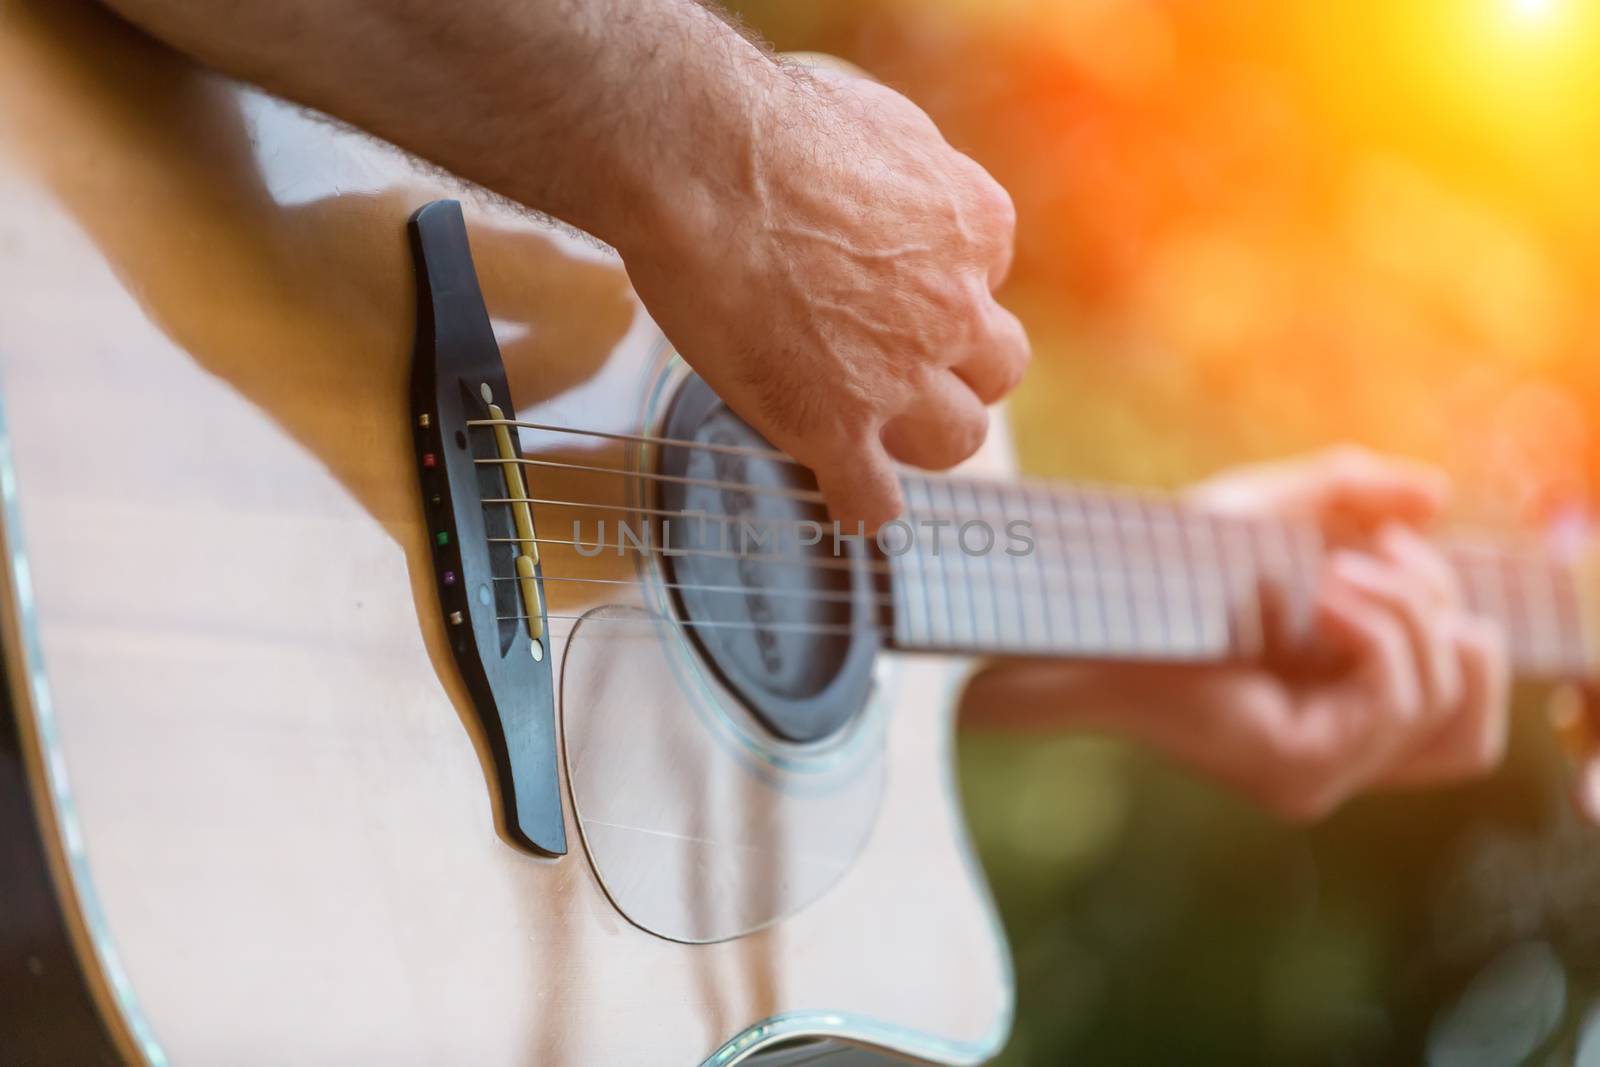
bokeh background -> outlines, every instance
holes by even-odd
[[[1018,258],[1002,297],[1029,325],[1037,356],[1011,410],[1023,464],[1032,473],[1174,487],[1225,465],[1350,440],[1440,463],[1455,476],[1462,520],[1538,529],[1587,520],[1600,363],[1600,9],[1585,0],[746,0],[737,13],[779,49],[827,51],[853,61],[911,97],[1011,190],[1019,211]],[[1506,769],[1485,783],[1423,795],[1363,799],[1313,829],[1290,829],[1143,754],[1098,737],[963,736],[960,767],[965,804],[1017,958],[1020,1012],[1003,1064],[1600,1064],[1600,1039],[1585,1030],[1600,994],[1600,839],[1576,826],[1564,803],[1563,766],[1538,712],[1541,694],[1527,692]]]

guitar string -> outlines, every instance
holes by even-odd
[[[687,591],[741,594],[759,593],[764,596],[774,596],[853,604],[859,597],[878,606],[890,606],[894,603],[892,595],[873,592],[859,593],[842,590],[796,590],[700,583],[651,582],[635,579],[611,579],[582,576],[564,576],[541,574],[542,580],[566,583],[622,586],[638,588],[655,587]],[[491,579],[496,582],[516,582],[522,580],[519,576],[492,575]]]
[[[696,523],[740,524],[767,529],[790,528],[814,531],[821,535],[834,536],[832,520],[800,519],[760,516],[740,516],[725,512],[687,511],[584,500],[523,496],[479,498],[482,506],[524,504],[629,513],[687,520]],[[1157,528],[1176,534],[1183,528],[1206,523],[1223,523],[1245,528],[1268,525],[1285,530],[1286,537],[1299,525],[1274,518],[1223,515],[1174,503],[1159,527],[1145,519],[1144,528],[1153,537]],[[1045,532],[1059,534],[1093,534],[1095,526],[1129,525],[1127,511],[1077,509],[1081,514],[1064,516],[1056,509],[1042,527]],[[996,521],[1010,523],[1018,517],[981,509],[977,511],[908,510],[899,517],[903,528],[933,525],[960,527],[963,523]],[[838,539],[862,540],[864,535],[838,530]],[[1039,532],[1041,525],[1028,516],[1029,532]],[[1164,525],[1170,516],[1173,525]]]
[[[1552,647],[1560,664],[1587,668],[1587,654],[1579,647],[1570,648],[1562,633],[1556,632],[1554,645],[1542,644],[1538,626],[1521,616],[1526,612],[1508,610],[1498,619],[1510,632],[1516,652],[1523,649],[1549,663]],[[1065,645],[1072,647],[1094,646],[1136,651],[1150,644],[1150,618],[1142,618],[1127,600],[1127,585],[1120,591],[1127,610],[1122,613],[1123,632],[1120,638],[1110,632],[1103,619],[1097,638],[1091,639],[1076,635]],[[771,623],[763,624],[728,619],[681,620],[668,618],[661,621],[670,624],[685,623],[692,626],[714,626],[718,628],[755,629],[777,627],[825,633],[838,632],[854,632],[868,626],[883,633],[894,633],[893,629],[857,622],[842,624]],[[756,591],[746,587],[699,585],[692,583],[651,583],[641,580],[598,579],[569,576],[543,575],[545,581],[566,581],[639,587],[654,586],[685,589],[696,588],[702,591],[746,594]],[[987,648],[1014,647],[1020,649],[1036,649],[1038,642],[1011,642],[998,628],[994,633],[979,635],[975,626],[969,626],[977,644]],[[1291,595],[1304,595],[1305,591],[1293,574],[1266,576],[1257,570],[1250,588],[1257,588],[1265,576],[1290,587],[1284,591]],[[1073,597],[1083,591],[1047,583],[1038,586],[1042,603],[1051,601],[1057,596]],[[1166,631],[1171,620],[1167,613],[1172,600],[1158,597],[1154,602],[1145,602],[1145,608],[1158,608],[1157,628]],[[894,595],[874,594],[869,595],[874,607],[894,607]],[[855,593],[827,591],[820,599],[854,602]],[[767,595],[788,595],[799,591],[765,589],[759,591]],[[1093,595],[1103,604],[1106,598],[1102,582]],[[1227,603],[1221,607],[1230,613],[1246,605]],[[1524,608],[1528,607],[1527,598],[1508,589]],[[498,581],[519,579],[506,576],[492,576]],[[931,636],[938,628],[931,626],[924,627]],[[1024,580],[1016,584],[1026,587],[1031,584]],[[1060,642],[1046,642],[1047,645],[1060,645]],[[1254,606],[1259,610],[1259,601]]]
[[[1091,530],[1097,516],[1120,542],[1129,504],[1136,508],[1146,536],[1154,538],[1155,525],[1149,521],[1152,506],[1164,512],[1163,521],[1174,521],[1181,529],[1187,518],[1227,522],[1247,527],[1277,530],[1277,535],[1293,541],[1307,526],[1265,516],[1220,516],[1186,508],[1170,497],[1130,489],[1080,485],[1071,490],[1078,521],[1062,524],[1059,504],[1063,494],[1063,487],[1035,482],[1042,489],[1057,522],[1051,529],[1058,531],[1073,527]],[[657,445],[770,458],[792,466],[802,466],[778,450],[665,437],[592,430],[519,420],[469,420],[468,425],[483,426],[501,425]],[[710,479],[695,479],[644,471],[523,458],[514,462],[596,473],[779,496],[822,504],[820,492]],[[1022,504],[1028,504],[1029,479],[1003,487],[987,480],[945,476],[918,479],[925,494],[932,484],[965,484],[997,494],[1022,490]],[[929,511],[907,513],[906,519],[983,521],[994,514],[981,506],[978,514]],[[1543,562],[1502,552],[1508,563],[1538,568]],[[806,520],[766,520],[762,523],[806,526]],[[546,500],[550,506],[583,506],[582,502]],[[474,459],[475,464],[504,464],[504,458]],[[726,522],[737,521],[732,517],[705,515],[705,519]],[[518,502],[512,498],[493,498],[508,503]],[[902,475],[902,482],[912,482],[912,476]],[[1099,505],[1091,511],[1088,501]]]
[[[687,439],[597,430],[512,419],[478,419],[464,421],[467,427],[490,427],[499,426],[527,428],[545,432],[613,440],[672,448],[756,457],[810,472],[810,468],[777,449],[696,441]],[[901,482],[936,481],[1009,492],[1042,492],[1048,496],[1063,491],[1061,484],[1025,476],[1009,478],[1003,485],[991,480],[954,473],[924,474],[902,472]],[[1101,497],[1113,502],[1126,501],[1137,505],[1177,506],[1178,502],[1161,491],[1080,481],[1072,489],[1082,498]],[[617,474],[631,474],[649,478],[651,473],[542,460],[537,462],[542,465]],[[727,481],[701,480],[693,484],[755,492],[767,488],[751,484]],[[475,462],[488,465],[507,462],[500,458],[475,458]],[[804,498],[821,504],[820,492]],[[516,462],[536,462],[523,459]]]
[[[1129,562],[1126,544],[1119,546],[1120,562],[1109,567],[1098,563],[1087,573],[1081,567],[1075,572],[1070,563],[1047,567],[1034,566],[1033,578],[1043,580],[1048,572],[1066,573],[1068,582],[1032,581],[1029,575],[1016,571],[989,585],[1016,588],[1039,587],[1041,597],[1076,597],[1085,594],[1084,583],[1094,587],[1091,594],[1100,602],[1134,602],[1137,584],[1157,587],[1156,605],[1178,599],[1161,587],[1164,580],[1187,582],[1191,587],[1186,597],[1191,602],[1206,599],[1195,576],[1203,575],[1212,601],[1199,607],[1215,608],[1219,580],[1224,592],[1238,596],[1237,590],[1227,590],[1228,571],[1235,569],[1220,558],[1207,559],[1201,567],[1193,557],[1161,552],[1150,558],[1153,565]],[[703,549],[670,549],[660,545],[590,542],[536,537],[530,540],[538,543],[615,552],[648,552],[665,556],[696,555],[733,559],[751,559],[791,566],[844,570],[859,566],[877,573],[894,573],[892,564],[886,561],[858,561],[842,558],[817,559],[813,557],[772,555]],[[1302,596],[1311,583],[1291,552],[1278,562],[1286,565],[1269,568],[1260,550],[1252,550],[1245,562],[1254,585],[1266,580],[1284,586],[1290,596]],[[1509,597],[1527,601],[1517,587],[1524,584],[1515,571],[1503,571],[1504,585]],[[1501,621],[1514,631],[1536,625],[1509,612]],[[923,553],[919,544],[918,558],[921,563],[946,558]],[[522,538],[490,538],[494,543],[524,543]],[[945,564],[939,566],[944,587],[951,585]],[[1547,581],[1557,577],[1557,571],[1545,570]],[[1075,575],[1085,579],[1075,587],[1072,580]],[[515,576],[493,576],[499,580],[511,580]]]
[[[1032,491],[1037,490],[1052,504],[1064,497],[1103,503],[1114,518],[1129,505],[1141,509],[1153,507],[1180,518],[1189,516],[1248,525],[1257,524],[1289,527],[1289,521],[1273,517],[1215,513],[1185,506],[1179,498],[1154,490],[1081,481],[1069,485],[1026,476],[1008,479],[1005,483],[953,473],[933,475],[901,473],[902,484],[919,484],[925,489],[932,484],[960,484],[989,490],[995,494],[1020,494],[1022,504],[1028,503]],[[466,420],[467,426],[488,427],[497,425],[671,447],[756,456],[773,459],[790,466],[804,466],[777,449],[721,444],[641,434],[621,433],[511,419]],[[1526,556],[1516,546],[1456,539],[1444,546],[1449,549],[1490,553],[1522,563],[1550,563],[1570,570],[1568,564]],[[657,477],[650,472],[523,459],[517,462],[540,462],[548,465],[610,474],[648,478]],[[581,501],[528,498],[492,498],[492,502],[525,502],[555,505],[606,507]],[[708,487],[752,491],[769,488],[748,483],[702,480]],[[921,512],[916,517],[948,519],[986,517],[992,513],[982,509],[976,517],[968,513]],[[501,458],[474,459],[476,463],[491,464],[507,462]],[[821,503],[820,493],[813,502]]]
[[[1108,539],[1119,557],[1142,554],[1156,561],[1156,572],[1163,561],[1193,562],[1193,540],[1184,534],[1198,526],[1209,527],[1211,555],[1215,556],[1226,540],[1215,527],[1234,527],[1231,533],[1235,539],[1258,540],[1269,530],[1272,537],[1291,545],[1307,536],[1312,526],[1267,516],[1226,515],[1175,506],[1171,514],[1179,520],[1165,531],[1179,543],[1163,542],[1150,521],[1134,522],[1127,513],[1085,511],[1075,516],[1051,516],[1063,520],[1040,525],[1030,518],[1028,531],[1036,545],[1041,541],[1091,550]],[[807,520],[735,516],[724,513],[686,512],[643,506],[537,497],[481,498],[482,505],[526,504],[612,511],[685,519],[690,523],[746,524],[756,528],[795,527],[829,536],[829,527]],[[1502,545],[1452,539],[1438,545],[1447,555],[1487,557],[1487,564],[1507,568],[1510,581],[1546,584],[1553,578],[1573,578],[1575,569],[1570,563]],[[941,526],[953,525],[958,518],[976,522],[971,512],[954,513],[912,510],[903,516],[913,538],[898,555],[907,553],[917,542],[917,526],[938,518]],[[601,550],[620,547],[601,543],[559,541],[552,539],[547,542]],[[959,532],[935,530],[942,546],[947,538],[959,548]],[[780,561],[786,558],[770,553],[753,553],[746,557]],[[1315,533],[1313,555],[1326,555]],[[796,562],[817,563],[812,556],[790,557]],[[861,540],[860,535],[839,533],[839,540]],[[673,554],[696,554],[700,549],[682,549]],[[1253,557],[1263,554],[1252,546],[1248,551]],[[1294,555],[1297,551],[1291,546],[1281,554]],[[1541,575],[1530,580],[1522,571]],[[1137,572],[1141,567],[1122,567]]]
[[[1144,522],[1143,534],[1154,544],[1154,526],[1149,520],[1150,503],[1163,508],[1183,526],[1186,515],[1214,520],[1219,518],[1248,527],[1253,525],[1279,529],[1280,536],[1287,536],[1284,521],[1265,517],[1215,516],[1196,511],[1188,511],[1172,499],[1120,488],[1112,489],[1080,485],[1073,490],[1078,499],[1079,521],[1072,525],[1088,532],[1088,548],[1093,551],[1095,540],[1089,519],[1090,511],[1082,502],[1096,498],[1092,494],[1098,494],[1100,504],[1104,506],[1101,516],[1118,542],[1119,555],[1126,556],[1122,527],[1127,515],[1125,503],[1133,503]],[[547,432],[566,433],[645,444],[760,457],[795,467],[803,466],[777,450],[634,434],[625,434],[588,430],[515,420],[471,420],[470,426],[514,425]],[[679,477],[644,471],[629,471],[617,468],[520,458],[514,462],[621,476],[627,476],[721,489],[733,489],[760,495],[774,495],[821,503],[821,494],[813,491],[784,489],[747,483]],[[1526,598],[1517,595],[1518,575],[1531,565],[1544,572],[1544,585],[1562,577],[1572,577],[1570,568],[1556,565],[1552,568],[1545,560],[1530,560],[1496,546],[1474,546],[1446,546],[1452,548],[1475,547],[1481,552],[1495,555],[1500,566],[1504,590],[1509,595],[1525,602]],[[918,479],[926,496],[932,484],[944,483],[949,496],[948,484],[962,484],[984,489],[995,495],[1020,493],[1025,508],[1029,503],[1030,483],[1042,489],[1054,517],[1060,518],[1059,500],[1063,487],[1026,479],[1003,486],[988,481],[947,475],[937,478]],[[1170,553],[1165,545],[1155,552],[1155,566],[1151,568],[1119,567],[1120,575],[1125,578],[1152,573],[1159,582],[1169,568],[1161,566],[1162,561],[1181,562],[1181,567],[1192,572],[1193,561],[1180,543],[1179,553]],[[530,498],[495,498],[496,502],[508,504],[519,502],[539,502],[552,506],[607,507],[583,502]],[[905,518],[965,520],[974,521],[970,515],[933,512],[910,512]],[[805,558],[786,560],[771,556],[762,556],[770,561],[820,566],[834,561]],[[692,514],[695,520],[727,522],[740,521],[731,516]],[[784,523],[814,529],[814,525],[804,520],[781,520],[763,519],[766,524]],[[1501,620],[1515,632],[1525,620],[1509,615]],[[474,462],[489,465],[507,462],[500,458],[482,459],[474,458]],[[909,488],[914,476],[902,475],[902,481]],[[1293,582],[1292,574],[1273,576]],[[574,547],[597,547],[574,542],[568,542]],[[1259,560],[1251,559],[1255,570],[1260,571]],[[616,506],[616,510],[643,510]],[[972,499],[979,502],[975,491]],[[663,509],[648,509],[657,513]],[[991,514],[986,509],[979,514]]]
[[[688,556],[752,561],[797,567],[844,571],[860,568],[874,574],[895,575],[894,563],[888,560],[859,560],[842,557],[819,558],[800,555],[744,553],[731,550],[696,548],[674,548],[662,545],[621,540],[612,543],[541,537],[492,536],[485,539],[492,544],[534,544],[596,550],[581,557],[596,558],[604,555],[619,556],[626,552],[642,552],[670,558]],[[1159,582],[1173,568],[1184,566],[1191,573],[1212,574],[1213,570],[1195,566],[1174,554],[1163,557],[1171,566],[1163,569],[1160,559],[1152,558],[1152,565],[1121,563],[1090,568],[1074,567],[1071,560],[1052,560],[1046,566],[1034,565],[1035,572],[1063,574],[1068,577],[1092,575]],[[917,554],[920,561],[971,558],[957,549],[945,554]],[[1291,564],[1282,575],[1275,573],[1269,576],[1294,581],[1296,568]],[[1220,573],[1228,568],[1219,561],[1214,571]],[[1177,581],[1178,574],[1172,573],[1172,580]],[[1019,584],[1028,585],[1026,578]]]
[[[797,467],[810,472],[809,468],[779,449],[714,443],[644,434],[633,434],[510,419],[477,419],[464,421],[468,427],[488,427],[499,426],[527,428],[550,433],[589,437],[658,446],[747,456],[773,460],[785,466]],[[917,478],[1006,490],[1040,491],[1049,494],[1062,490],[1062,484],[1045,479],[1026,475],[1008,477],[1004,483],[956,472],[934,474],[901,474],[902,479]],[[1172,503],[1171,497],[1158,490],[1077,480],[1072,488],[1083,493],[1097,493],[1128,500],[1149,500],[1159,503]]]
[[[577,622],[586,620],[611,626],[626,624],[656,628],[663,626],[679,629],[698,629],[773,630],[843,636],[872,633],[892,642],[897,636],[893,630],[873,624],[756,624],[739,621],[682,619],[655,614],[621,617],[548,613],[543,617],[548,620]],[[1119,660],[1149,658],[1161,651],[1144,644],[1127,645],[1108,641],[1082,647],[1082,651]],[[1069,650],[1056,646],[1006,640],[982,641],[981,648],[987,653],[1037,656],[1055,651],[1065,655]],[[1209,646],[1188,650],[1196,661],[1214,659],[1231,653],[1232,649]],[[524,615],[496,616],[496,622],[524,622],[528,617]]]
[[[473,458],[476,465],[503,466],[507,463],[635,478],[686,486],[724,490],[730,489],[755,495],[773,496],[820,504],[825,502],[819,491],[699,478],[648,471],[631,471],[625,469],[543,459],[494,457],[490,458]]]
[[[627,477],[629,474],[649,480],[664,481],[722,489],[732,489],[760,494],[776,495],[821,503],[821,494],[812,491],[776,489],[754,484],[691,478],[643,471],[630,471],[613,467],[598,467],[593,465],[521,458],[514,461],[530,465],[555,467],[585,472]],[[854,569],[856,561],[837,559],[817,559],[813,557],[786,557],[701,549],[683,549],[670,551],[663,546],[635,545],[625,547],[638,551],[658,552],[663,555],[690,554],[715,556],[734,559],[755,558],[780,563],[818,568]],[[648,438],[644,435],[609,434],[599,431],[591,431],[587,435],[689,448],[705,448],[706,450],[775,458],[794,466],[799,465],[773,450],[748,448],[744,446],[730,446],[665,438]],[[1152,577],[1159,582],[1166,571],[1157,559],[1154,567],[1137,566],[1120,568],[1120,576],[1126,580],[1135,576]],[[575,548],[592,548],[599,552],[607,546],[602,543],[536,537],[528,540],[538,543],[564,545]],[[540,499],[552,506],[584,506],[582,501],[554,501],[547,498],[508,498],[485,498],[485,504],[491,500],[508,505]],[[692,624],[709,626],[713,625],[752,628],[757,625],[735,620],[713,620],[689,620]],[[639,507],[631,509],[617,505],[608,505],[608,510],[630,510],[674,516],[684,514],[670,510]],[[1095,575],[1097,595],[1104,595],[1103,590],[1109,579],[1105,573]],[[887,564],[870,561],[860,565],[875,571],[888,571],[892,568]],[[474,457],[474,463],[486,465],[504,464],[505,460],[498,457],[482,459]],[[523,538],[488,538],[491,543],[527,543]],[[933,512],[908,513],[908,518],[928,519],[940,514]],[[968,514],[945,514],[941,516],[950,520],[961,519],[971,520]],[[732,516],[706,516],[708,520],[724,522],[734,521]],[[557,430],[562,429],[548,424],[531,424],[531,428]],[[1176,562],[1176,554],[1160,550],[1157,554]],[[1085,509],[1082,528],[1089,529],[1088,513]],[[1073,590],[1058,586],[1055,590],[1072,596]],[[490,424],[501,424],[513,420],[480,420]],[[790,520],[797,526],[814,527],[801,521]],[[1013,572],[1020,586],[1024,581],[1022,576]],[[825,595],[813,594],[814,599],[830,599]],[[892,604],[892,595],[879,599]],[[1164,631],[1168,624],[1163,616],[1161,626]],[[701,513],[694,513],[692,519],[701,519]],[[1116,525],[1116,516],[1111,514],[1112,526]],[[516,576],[495,576],[501,580]],[[751,590],[741,588],[736,591],[747,593]],[[986,487],[988,483],[974,482]],[[996,614],[1000,610],[996,602]]]
[[[521,420],[501,419],[470,419],[465,421],[467,427],[487,427],[502,426],[534,429],[540,431],[668,447],[675,447],[776,460],[784,465],[799,467],[805,466],[779,449],[694,441],[693,440],[560,426]]]
[[[943,642],[993,653],[1013,652],[1031,655],[1052,651],[1130,658],[1161,654],[1170,659],[1175,654],[1184,659],[1221,653],[1235,654],[1258,646],[1240,643],[1245,639],[1231,625],[1221,631],[1221,647],[1203,632],[1191,631],[1188,641],[1172,641],[1165,618],[1155,628],[1139,624],[1132,614],[1125,617],[1119,633],[1104,627],[1088,635],[1076,634],[1064,641],[1041,635],[1033,639],[1013,640],[1004,631],[968,626],[966,635],[953,631],[942,634],[929,627],[921,634],[909,627],[903,638],[915,646],[920,640],[935,646]],[[838,624],[682,618],[653,614],[634,620],[601,619],[609,624],[628,621],[688,629],[700,628],[794,632],[834,635],[876,633],[893,641],[903,636],[896,628],[858,620]],[[1512,630],[1512,661],[1559,674],[1587,675],[1594,666],[1586,649],[1572,647],[1559,633],[1554,644],[1541,644],[1536,635],[1521,629],[1515,616],[1498,620]],[[545,619],[579,621],[589,616],[547,612]],[[496,621],[526,621],[527,615],[496,616]],[[638,586],[642,582],[621,582]]]
[[[686,512],[641,506],[597,504],[585,501],[567,501],[528,497],[524,498],[485,498],[484,505],[508,505],[518,503],[625,512],[685,520],[684,526],[745,524],[754,529],[794,526],[818,534],[817,539],[795,544],[798,548],[822,544],[829,536],[827,528],[806,524],[804,520],[793,521],[745,518],[722,513]],[[1067,549],[1080,548],[1087,550],[1096,533],[1091,522],[1040,530],[1036,525],[1028,527],[1035,550],[1042,543]],[[537,541],[598,550],[590,555],[601,555],[608,549],[620,552],[632,542],[648,541],[651,535],[619,537],[612,543],[533,538]],[[949,546],[951,555],[987,556],[996,548],[998,537],[982,551],[971,552],[963,548],[959,531],[934,531],[938,549]],[[1133,567],[1122,569],[1140,570],[1149,569],[1160,570],[1161,561],[1188,560],[1191,554],[1174,545],[1156,545],[1156,538],[1147,539],[1152,550],[1142,553],[1157,562],[1154,568]],[[738,553],[735,558],[778,560],[788,559],[810,565],[816,562],[816,556],[805,554],[784,556],[773,552]],[[1104,530],[1118,541],[1123,557],[1141,550],[1126,536],[1111,529]],[[913,530],[904,548],[891,554],[903,555],[915,549],[921,554],[924,543]],[[672,555],[698,555],[708,551],[700,548],[672,549]],[[740,544],[766,544],[765,537],[740,537]],[[517,542],[520,538],[490,538],[491,542]],[[856,535],[839,535],[840,541],[859,541]],[[716,540],[720,546],[733,538],[720,536]],[[1032,551],[1016,553],[1016,558],[1027,558]],[[574,521],[574,533],[581,532],[581,524]],[[935,550],[931,558],[942,558],[942,554]],[[910,512],[908,518],[920,517],[921,513]],[[619,522],[619,530],[628,528]]]
[[[770,630],[843,636],[864,633],[876,633],[882,636],[893,636],[892,631],[875,623],[808,624],[775,622],[767,623],[756,623],[743,620],[713,620],[681,619],[652,613],[645,617],[633,617],[626,619],[603,617],[598,621],[648,623],[680,627],[747,630]],[[583,615],[556,613],[546,613],[544,619],[578,621],[587,617]],[[495,620],[501,622],[524,622],[529,616],[519,615],[496,615]]]

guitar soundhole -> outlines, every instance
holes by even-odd
[[[663,436],[702,447],[662,445],[659,471],[673,479],[660,483],[661,535],[671,590],[690,638],[706,662],[772,732],[791,742],[817,741],[834,733],[866,704],[881,627],[873,545],[868,539],[835,536],[809,471],[772,452],[770,444],[726,407],[699,378],[690,378],[676,396]]]

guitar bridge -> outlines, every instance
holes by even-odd
[[[408,224],[419,292],[412,383],[416,455],[440,605],[451,646],[493,757],[497,807],[507,833],[519,845],[542,855],[566,853],[554,723],[554,691],[536,533],[525,487],[515,429],[505,412],[515,413],[500,354],[478,284],[459,202],[435,201],[418,210]]]

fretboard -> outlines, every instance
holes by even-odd
[[[1093,487],[983,482],[955,478],[908,476],[903,481],[912,538],[901,538],[889,551],[894,641],[903,648],[1036,656],[1181,661],[1249,660],[1261,657],[1267,640],[1263,589],[1277,590],[1276,607],[1308,627],[1312,601],[1324,567],[1324,546],[1317,528],[1306,522],[1209,514],[1161,497]],[[1441,544],[1460,577],[1470,608],[1502,625],[1517,673],[1532,677],[1588,677],[1596,672],[1577,573],[1572,566],[1534,549],[1485,537],[1459,537]]]

